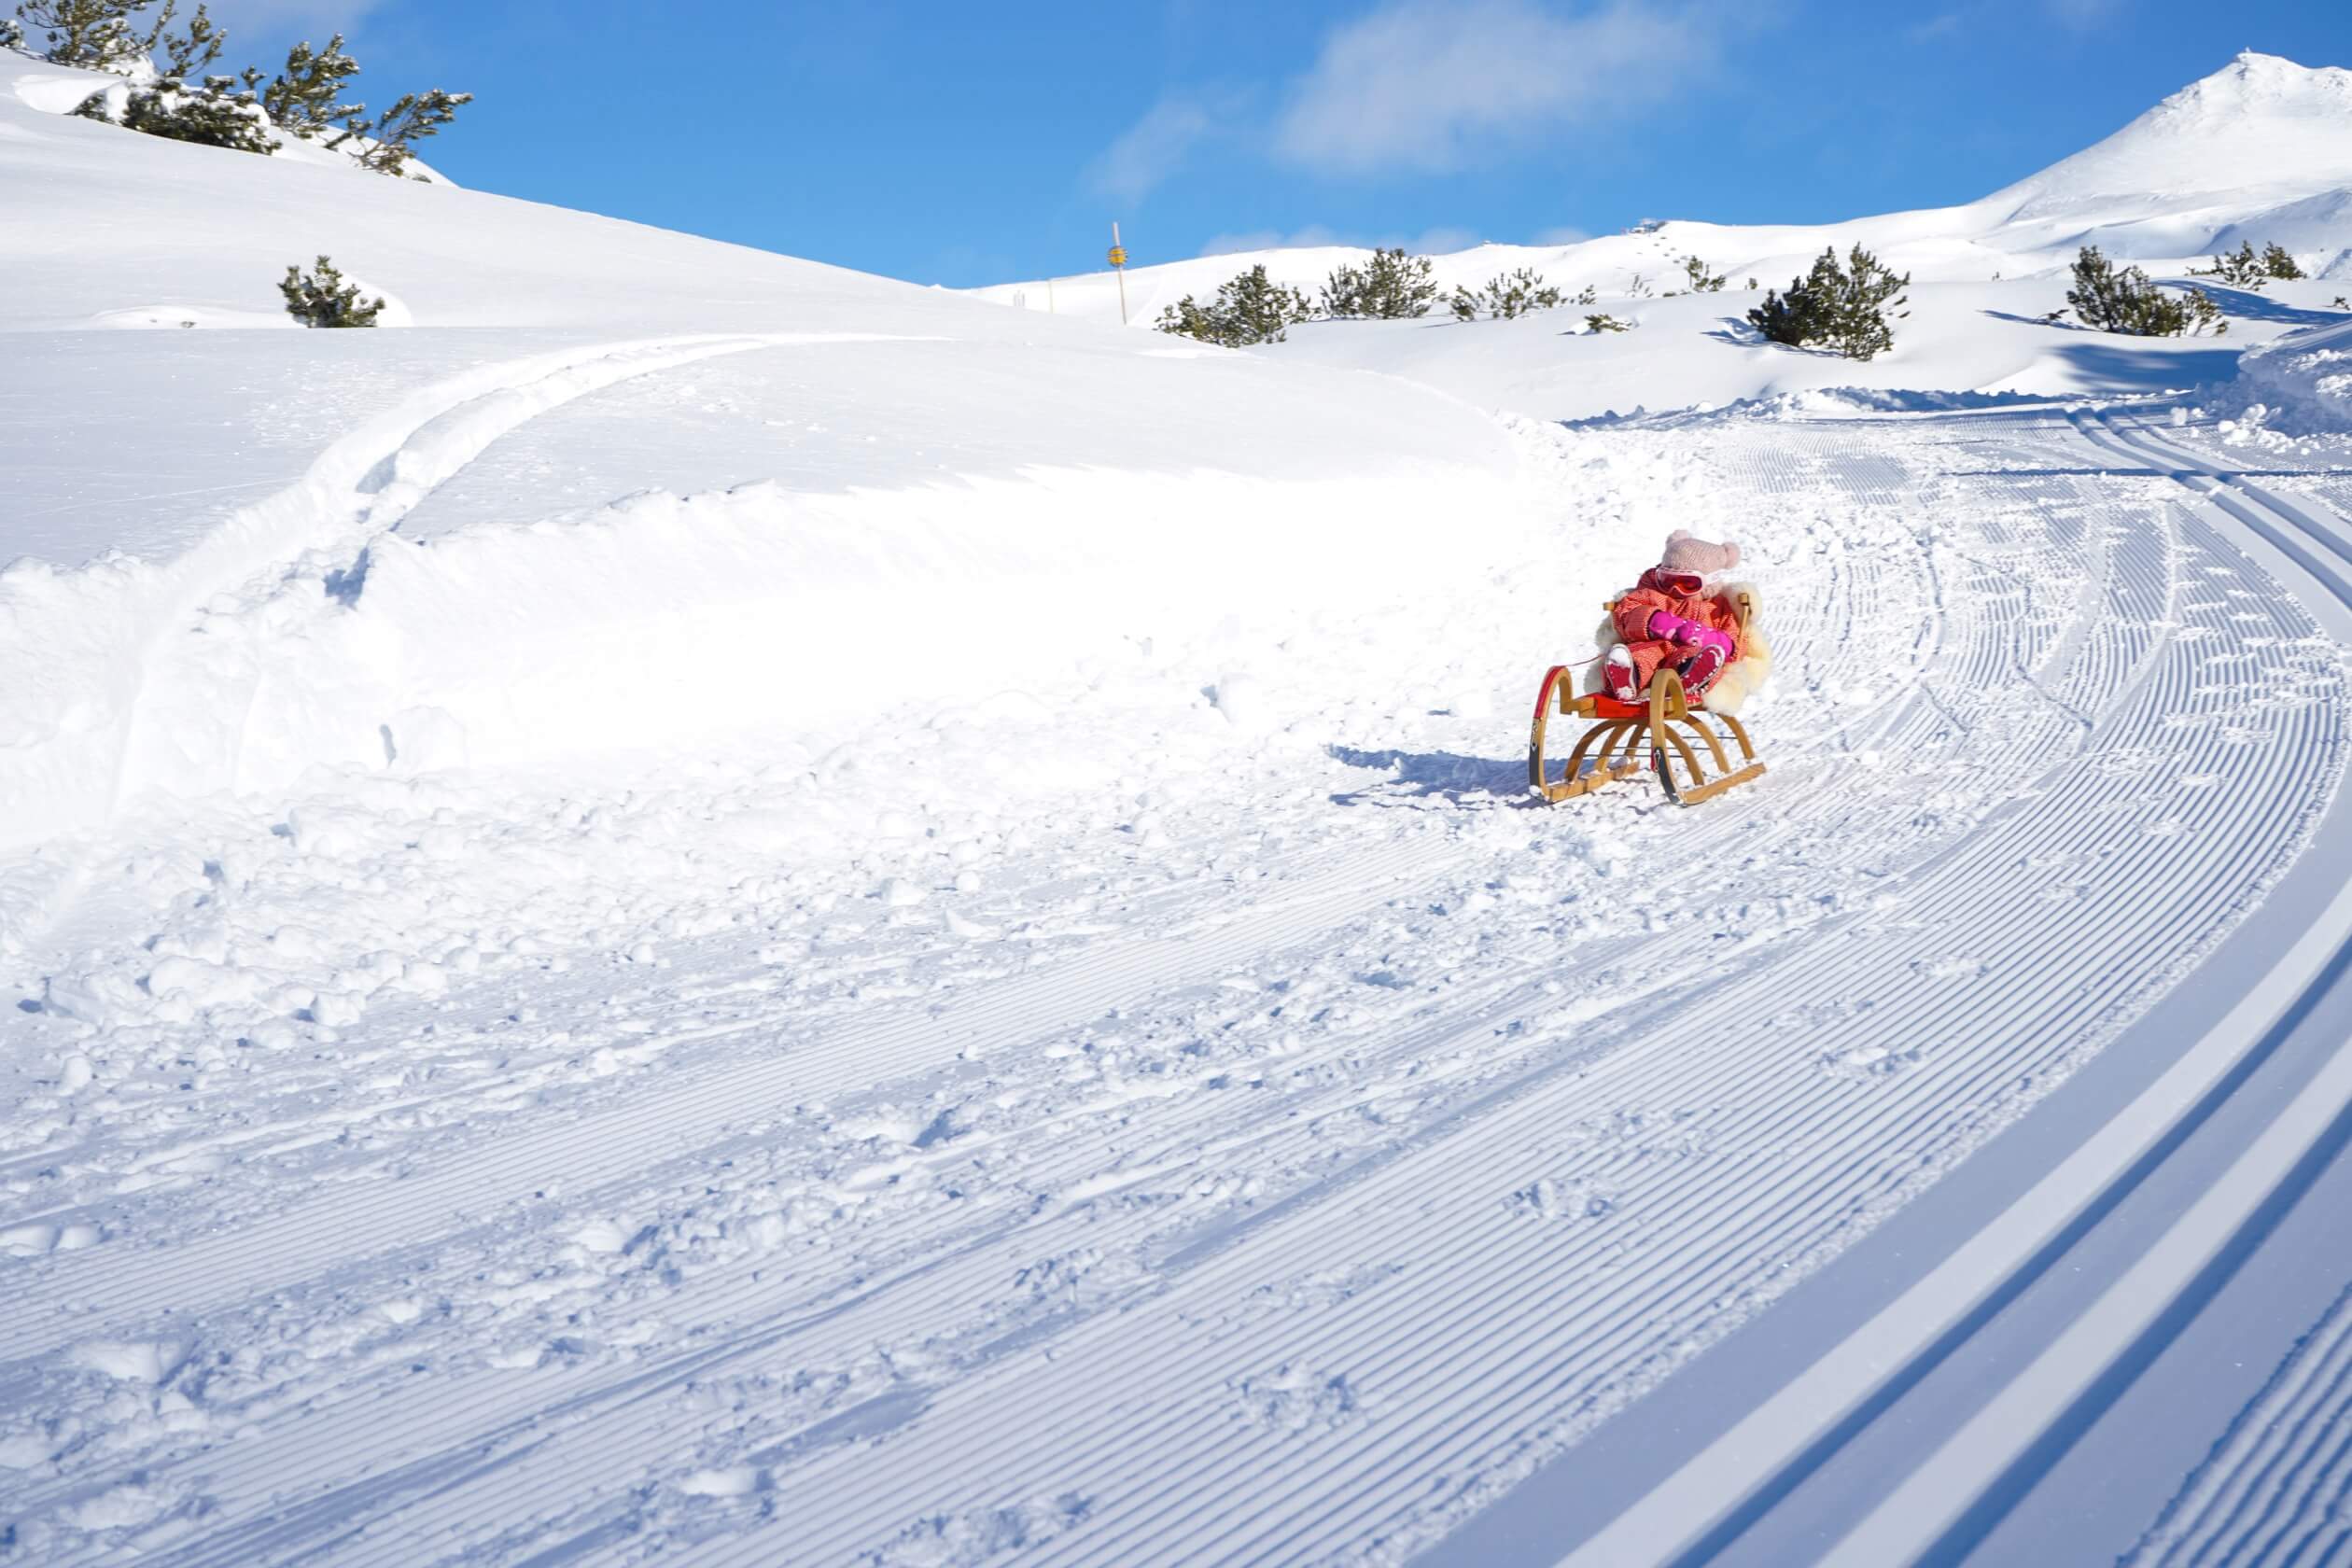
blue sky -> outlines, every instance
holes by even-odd
[[[610,0],[214,0],[236,57],[277,61],[291,39],[348,30],[371,101],[426,84],[476,91],[479,100],[427,156],[463,183],[925,282],[960,286],[1096,269],[1115,218],[1138,264],[1282,240],[1404,243],[1432,248],[1616,230],[1646,217],[1806,222],[1974,199],[2085,146],[2247,47],[2316,64],[2352,65],[2352,5],[2344,0],[1107,0],[994,7],[917,0],[689,0],[659,8]]]

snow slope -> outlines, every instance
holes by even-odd
[[[278,789],[315,765],[534,764],[815,722],[910,697],[982,697],[1011,679],[1263,610],[1345,600],[1432,508],[1463,505],[1507,528],[1518,514],[1514,454],[1490,422],[1443,398],[1385,379],[1188,357],[1188,350],[1013,317],[967,299],[480,194],[182,146],[0,104],[0,174],[50,217],[1,236],[22,345],[7,395],[30,413],[0,447],[24,480],[0,579],[0,647],[21,675],[0,698],[0,840],[20,845],[102,822],[146,793]],[[485,449],[557,409],[613,410],[638,378],[705,363],[707,454],[685,461],[676,408],[662,407],[665,470],[566,487],[619,437],[577,438],[506,474],[497,500],[416,534],[408,517]],[[414,327],[399,332],[81,334],[42,328],[115,324],[158,301],[217,324],[272,290],[281,258],[329,251],[404,302]],[[113,412],[76,429],[118,438],[135,461],[65,461],[46,409],[82,407],[98,385]],[[247,443],[271,446],[277,488],[207,483]],[[143,214],[139,234],[96,224],[99,210]],[[847,638],[875,651],[845,665],[830,656]]]
[[[1447,293],[1525,266],[1570,294],[1593,287],[1600,310],[1634,324],[1628,333],[1584,336],[1582,307],[1509,322],[1454,323],[1441,308],[1423,321],[1309,324],[1270,355],[1316,362],[1398,370],[1490,406],[1554,418],[1708,404],[1835,385],[2048,394],[2145,391],[2228,379],[2231,351],[2339,315],[2329,308],[2352,275],[2352,72],[2251,53],[2173,96],[2100,144],[1974,203],[1818,226],[1729,226],[1686,220],[1561,246],[1486,245],[1433,259],[1435,279]],[[2066,269],[2086,243],[2176,281],[2213,253],[2246,241],[2287,245],[2316,282],[2215,293],[2232,320],[2227,341],[2123,342],[2042,320],[2065,303]],[[1915,280],[1895,353],[1867,365],[1764,345],[1743,319],[1764,287],[1783,287],[1824,250],[1860,244]],[[1364,250],[1323,246],[1218,256],[1128,270],[1131,325],[1146,329],[1180,296],[1211,297],[1225,280],[1254,264],[1313,296],[1334,266],[1361,262]],[[985,287],[979,297],[1038,311],[1116,320],[1117,280],[1106,273]],[[1685,285],[1681,259],[1695,255],[1729,281],[1724,293],[1664,297]]]
[[[1554,395],[1532,369],[1449,367],[1406,327],[1349,337],[1365,369],[1207,350],[495,198],[166,145],[42,114],[0,91],[0,206],[29,193],[112,242],[7,229],[1,471],[0,917],[0,1562],[221,1564],[1454,1562],[2258,1561],[2279,1540],[2323,1561],[2346,1540],[2325,1432],[2338,1413],[2352,1109],[2352,808],[2342,792],[2352,665],[2352,438],[2273,427],[2252,386],[2324,386],[2326,336],[2288,339],[2224,399],[1977,395],[2008,351],[1924,324],[1887,385],[1575,427],[1478,408]],[[1750,713],[1771,772],[1689,812],[1640,779],[1558,811],[1527,805],[1522,703],[1674,525],[1744,541],[1783,665]],[[337,335],[237,329],[286,260],[324,248],[399,294],[409,328]],[[2144,386],[2231,375],[2235,341],[2088,374]],[[1624,400],[1666,404],[1684,371],[1634,357]],[[1752,385],[1790,357],[1703,338]]]

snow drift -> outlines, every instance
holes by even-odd
[[[2352,319],[2343,325],[2288,336],[2243,357],[2239,391],[2242,402],[2260,403],[2284,416],[2284,425],[2316,430],[2352,430]]]

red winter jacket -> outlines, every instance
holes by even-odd
[[[1691,596],[1674,592],[1655,567],[1644,574],[1635,587],[1617,598],[1613,613],[1617,633],[1624,643],[1640,652],[1639,644],[1668,641],[1650,630],[1651,619],[1661,612],[1729,635],[1735,651],[1739,648],[1740,627],[1737,613],[1727,596]]]

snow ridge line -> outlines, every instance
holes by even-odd
[[[2308,991],[2343,964],[2352,941],[2352,889],[2345,889],[2275,965],[2269,976],[2170,1069],[2050,1175],[1879,1314],[1565,1557],[1560,1568],[1675,1559],[1790,1466],[1883,1388],[1898,1385],[1908,1369],[2060,1237],[2178,1127],[2195,1118],[2207,1095],[2229,1090],[2232,1071],[2298,1011]],[[1916,1560],[2111,1365],[2291,1170],[2295,1161],[2352,1098],[2352,1052],[2320,1107],[2305,1097],[2277,1122],[2283,1135],[2250,1148],[2223,1181],[2051,1349],[1835,1546],[1824,1563],[1851,1568]],[[2339,607],[2352,608],[2352,581],[2340,563],[2352,553],[2316,528],[2325,556],[2295,543],[2304,521],[2279,508],[2266,524],[2221,494],[2224,475],[2209,474],[2211,491],[2190,483],[2185,457],[2126,438],[2110,425],[2068,411],[2067,419],[2090,444],[2164,462],[2164,472],[2280,549]]]

